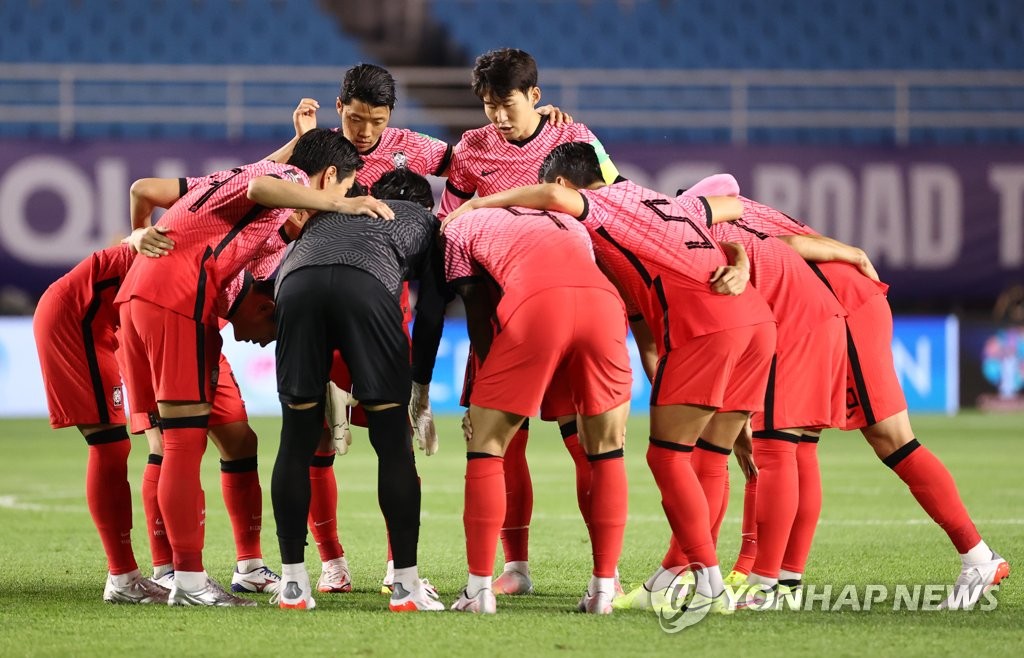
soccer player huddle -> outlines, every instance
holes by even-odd
[[[94,253],[46,290],[33,321],[53,427],[78,426],[88,445],[87,500],[110,570],[102,598],[113,603],[234,606],[257,605],[239,593],[268,592],[280,608],[313,609],[313,593],[348,593],[353,583],[338,532],[334,457],[348,449],[349,421],[365,425],[378,460],[378,501],[387,526],[389,559],[382,585],[392,611],[439,611],[447,607],[417,568],[421,492],[412,439],[429,455],[438,449],[428,391],[448,302],[457,294],[464,303],[471,348],[463,395],[467,457],[464,516],[468,577],[451,610],[494,614],[497,595],[528,595],[533,589],[528,553],[533,494],[526,454],[529,416],[557,422],[576,471],[577,500],[592,544],[593,572],[578,609],[588,613],[700,606],[721,614],[797,603],[823,499],[816,450],[822,429],[859,430],[883,463],[895,472],[960,553],[962,568],[946,607],[968,606],[1009,574],[1009,565],[981,539],[945,466],[915,438],[891,358],[892,318],[883,285],[862,250],[823,236],[783,213],[741,195],[736,179],[720,173],[670,197],[622,178],[595,134],[554,107],[542,107],[534,58],[519,49],[501,49],[477,57],[471,82],[489,121],[454,145],[388,125],[396,99],[394,78],[380,66],[361,64],[346,72],[336,104],[341,129],[317,128],[317,101],[303,98],[293,114],[296,137],[261,161],[199,177],[137,180],[130,189],[131,234],[122,244]],[[666,553],[644,585],[624,593],[617,568],[628,516],[624,447],[632,378],[626,344],[630,328],[652,386],[647,458],[672,533]],[[283,428],[270,488],[282,565],[279,575],[266,566],[260,543],[262,495],[257,469],[257,441],[220,342],[223,323],[232,323],[236,339],[275,345]],[[208,576],[203,563],[205,501],[199,467],[210,437],[221,455],[221,483],[238,554],[229,589]],[[142,488],[154,574],[143,577],[132,550],[128,433],[146,433],[150,451]],[[734,453],[746,480],[740,556],[725,575],[715,547],[728,501],[728,458]],[[308,527],[323,564],[315,586],[304,564]],[[425,174],[448,178],[438,212]],[[491,569],[500,537],[506,564],[496,580]],[[412,333],[408,285],[418,282]]]

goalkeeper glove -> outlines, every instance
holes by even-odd
[[[339,455],[345,455],[348,451],[352,441],[352,437],[350,428],[351,410],[358,402],[350,393],[341,389],[333,382],[329,381],[327,386],[326,403],[326,416],[334,440],[335,452]]]
[[[429,457],[438,451],[438,439],[429,400],[429,384],[421,384],[413,382],[408,412],[414,436],[419,448]]]

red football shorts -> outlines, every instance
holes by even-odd
[[[219,358],[217,380],[209,422],[210,427],[237,422],[247,422],[248,418],[241,392],[231,366],[222,353]],[[137,434],[153,427],[154,418],[158,418],[157,402],[152,387],[140,386],[131,396],[131,405],[140,404],[139,408],[131,406],[131,432]]]
[[[134,410],[144,410],[155,401],[188,402],[212,402],[215,396],[221,347],[221,336],[215,321],[203,323],[137,297],[120,305],[121,337],[125,380],[128,387],[130,407]]]
[[[247,422],[248,418],[245,406],[238,383],[230,364],[222,353],[219,358],[217,381],[209,422],[209,427],[238,422]]]
[[[876,295],[847,316],[846,321],[848,336],[848,356],[846,406],[846,421],[843,429],[849,430],[860,429],[874,424],[907,409],[907,404],[895,370],[892,353],[893,321],[891,311],[885,296]]]
[[[33,327],[46,394],[51,426],[55,428],[84,425],[125,423],[124,396],[118,364],[115,358],[117,343],[115,335],[116,315],[108,299],[104,304],[99,297],[94,299],[97,311],[87,323],[83,320],[81,309],[67,305],[61,286],[54,286],[41,296],[34,316]]]
[[[720,411],[759,411],[763,409],[767,381],[776,343],[776,326],[773,321],[750,326],[734,328],[696,337],[673,349],[660,359],[651,392],[651,407],[683,404],[716,408]]]
[[[834,317],[814,328],[777,353],[769,376],[763,412],[755,412],[752,416],[752,427],[755,431],[805,428],[818,429],[844,426],[846,414],[846,335],[844,318]]]
[[[540,410],[544,418],[577,414],[591,416],[606,412],[630,400],[632,374],[626,344],[626,320],[621,300],[612,292],[596,288],[553,288],[536,293],[525,300],[515,309],[493,341],[490,351],[475,378],[470,400],[471,404],[528,417]]]

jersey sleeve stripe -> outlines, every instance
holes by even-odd
[[[582,212],[576,219],[581,222],[585,221],[589,215],[589,202],[585,194],[580,194],[581,198],[583,202],[584,208]]]
[[[187,179],[183,177],[178,179],[179,189],[178,193],[180,198],[184,196],[188,192],[188,188]]]
[[[447,191],[453,195],[462,199],[467,200],[472,198],[474,194],[473,192],[467,192],[455,187],[448,179],[445,186]]]
[[[453,153],[453,146],[448,143],[445,153],[433,174],[435,176],[441,176],[448,167],[451,161]]]
[[[705,210],[706,222],[706,226],[710,229],[713,225],[713,220],[712,211],[710,205],[707,200],[705,196],[698,196],[697,198],[703,205]]]

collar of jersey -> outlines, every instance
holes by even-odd
[[[541,119],[534,133],[522,140],[509,140],[509,144],[522,148],[538,136],[546,125],[548,120],[548,115],[541,115]]]

